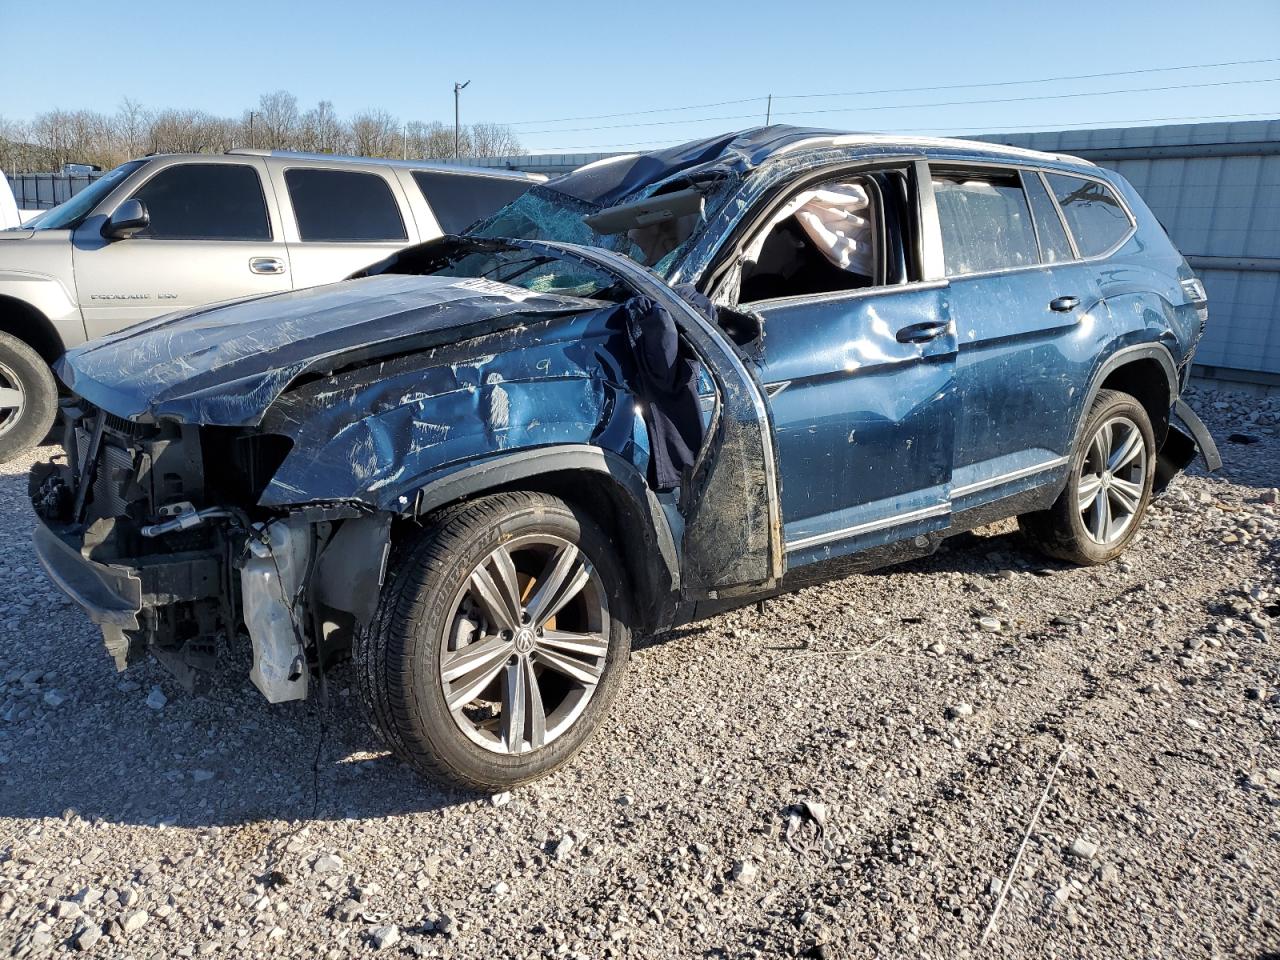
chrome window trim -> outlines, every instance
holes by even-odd
[[[952,489],[951,494],[953,498],[965,496],[1010,482],[1021,479],[1065,465],[1070,457],[1062,456],[1050,460],[958,487]]]
[[[951,514],[951,504],[939,504],[925,508],[865,522],[837,530],[786,541],[785,548],[788,553],[838,540],[848,539],[855,536],[938,516]]]
[[[748,302],[740,305],[751,310],[762,310],[780,306],[802,305],[806,303],[826,303],[859,299],[871,296],[890,296],[910,291],[925,291],[935,289],[944,289],[950,285],[950,279],[912,281],[902,284],[884,285],[854,289],[795,295]]]

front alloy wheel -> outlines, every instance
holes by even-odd
[[[598,574],[574,544],[551,534],[532,534],[501,545],[475,567],[457,596],[441,642],[440,679],[455,724],[469,739],[485,749],[507,754],[527,753],[549,745],[571,728],[593,698],[608,657],[609,610],[607,596]]]
[[[629,651],[629,598],[623,569],[610,539],[586,512],[550,495],[526,491],[488,495],[441,512],[400,545],[382,592],[373,624],[358,638],[354,654],[362,695],[376,727],[399,757],[422,772],[473,789],[503,790],[542,776],[569,760],[597,729],[621,685]]]

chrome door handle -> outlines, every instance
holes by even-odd
[[[909,325],[897,331],[896,340],[900,343],[926,343],[945,333],[949,326],[949,322],[929,321]]]
[[[252,273],[263,275],[280,275],[286,273],[286,267],[282,260],[272,257],[254,257],[249,260],[249,268]]]
[[[1079,306],[1080,302],[1079,298],[1074,296],[1062,296],[1056,298],[1050,302],[1049,306],[1052,311],[1059,312],[1069,312]]]

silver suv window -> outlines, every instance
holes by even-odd
[[[272,234],[259,174],[252,166],[240,164],[215,164],[191,163],[165,167],[132,195],[145,205],[150,219],[149,227],[134,235],[140,238],[206,240],[271,240]]]
[[[1048,174],[1047,178],[1070,228],[1081,256],[1090,257],[1104,254],[1123,239],[1133,224],[1116,195],[1104,184],[1099,181],[1060,174]]]
[[[412,171],[412,177],[433,211],[442,231],[448,234],[459,234],[472,224],[488,216],[525,193],[532,184],[526,181],[495,177],[463,175],[430,171]]]
[[[407,236],[398,205],[386,180],[376,174],[324,169],[293,168],[285,171],[285,180],[302,241],[360,242],[405,241]]]

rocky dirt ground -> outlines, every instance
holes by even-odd
[[[1087,570],[1047,563],[1023,547],[1011,523],[958,538],[929,560],[829,584],[638,644],[627,686],[609,725],[568,770],[507,797],[454,794],[423,783],[381,750],[358,716],[347,673],[334,677],[329,705],[266,705],[237,668],[210,698],[188,698],[153,664],[115,675],[94,628],[46,582],[30,549],[23,461],[0,467],[0,946],[20,958],[80,952],[99,957],[281,956],[602,957],[1276,957],[1280,946],[1280,505],[1280,400],[1203,393],[1194,398],[1222,445],[1224,472],[1184,476],[1155,508],[1125,561]]]

